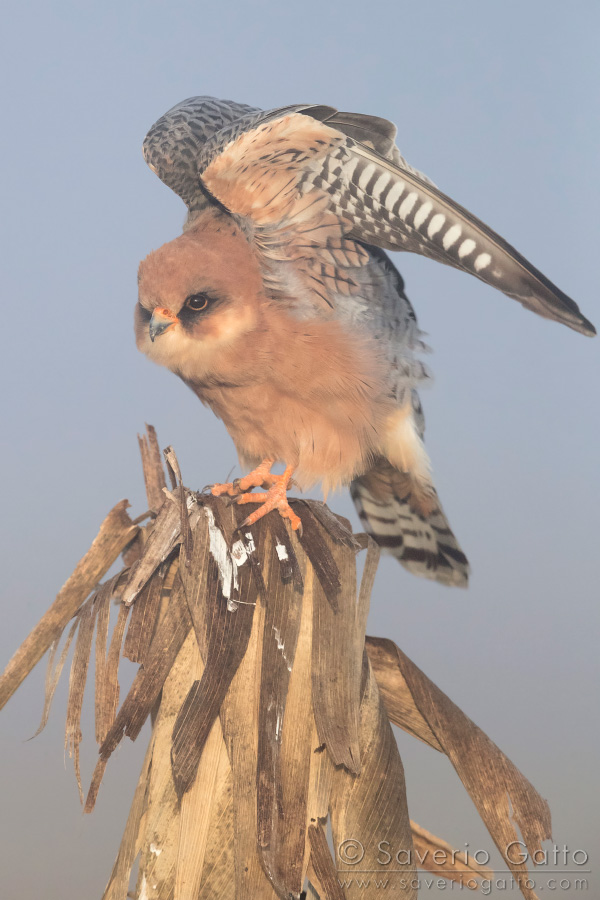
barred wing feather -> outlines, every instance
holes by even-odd
[[[294,205],[307,209],[301,202],[307,197],[327,200],[318,211],[326,210],[338,220],[340,235],[386,249],[413,251],[469,272],[545,318],[556,320],[586,335],[595,334],[594,327],[581,313],[576,303],[559,289],[502,238],[441,191],[404,161],[393,143],[396,128],[385,120],[337,112],[330,107],[292,107],[242,118],[217,133],[205,144],[198,162],[199,176],[210,193],[230,211],[264,227],[285,221],[288,232],[294,232]]]

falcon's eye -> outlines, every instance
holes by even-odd
[[[194,311],[200,311],[205,310],[209,303],[209,299],[206,294],[199,293],[190,296],[186,298],[185,305],[188,308]]]

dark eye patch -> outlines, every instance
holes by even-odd
[[[178,317],[184,327],[192,328],[199,320],[213,309],[221,302],[222,298],[209,293],[199,292],[189,295],[186,299],[178,315]]]
[[[142,321],[146,322],[150,321],[152,315],[151,311],[146,308],[138,301],[137,307],[137,311]]]

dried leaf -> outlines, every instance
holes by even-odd
[[[49,656],[48,661],[45,680],[45,695],[44,706],[40,724],[37,730],[31,739],[39,735],[46,725],[48,720],[51,704],[74,636],[79,624],[79,619],[77,617],[72,625],[65,642],[55,669],[53,671],[53,664],[59,644],[60,638],[57,638],[52,645]]]
[[[305,900],[320,900],[320,895],[316,885],[318,880],[314,871],[314,867],[309,863],[309,879],[307,882],[305,889]],[[319,884],[319,890],[323,890]]]
[[[449,844],[412,821],[410,821],[416,862],[419,868],[424,869],[447,880],[456,882],[472,890],[476,890],[480,886],[478,879],[492,879],[494,873],[490,868],[477,864],[472,857],[468,857],[465,853],[457,851]]]
[[[319,823],[315,825],[310,825],[308,831],[311,849],[311,863],[314,874],[314,878],[318,884],[320,897],[324,900],[345,900],[345,895],[339,883],[337,874],[332,860],[323,826]]]
[[[309,507],[306,503],[298,503],[294,508],[302,523],[302,528],[299,537],[300,542],[314,569],[328,602],[335,612],[338,608],[338,596],[341,589],[341,583],[340,574],[327,542],[323,538],[324,532],[319,526]]]
[[[360,757],[358,740],[359,696],[360,685],[358,662],[362,657],[362,648],[358,649],[356,634],[356,563],[353,549],[332,543],[328,550],[342,586],[334,609],[328,601],[320,580],[315,583],[313,616],[312,681],[312,695],[315,720],[320,742],[325,745],[334,765],[344,765],[351,773],[358,774],[360,770]],[[324,548],[327,544],[328,538],[320,531],[320,540]]]
[[[191,628],[178,654],[164,683],[160,707],[153,730],[154,742],[143,827],[143,833],[140,837],[141,854],[139,867],[137,896],[150,900],[173,900],[180,838],[181,807],[176,794],[170,762],[171,737],[176,716],[193,680],[199,677],[202,670],[202,664]]]
[[[307,805],[307,823],[315,824],[319,820],[325,821],[328,817],[334,768],[331,759],[324,746],[319,743],[318,735],[313,717],[311,724],[311,739],[309,787]]]
[[[81,713],[90,655],[95,620],[94,611],[94,598],[92,597],[84,605],[80,611],[79,616],[80,622],[70,675],[65,736],[65,748],[68,748],[69,754],[74,760],[74,766],[81,802],[83,803],[83,792],[81,784],[79,749],[82,737],[80,725]]]
[[[264,518],[260,520],[250,528],[246,526],[243,530],[240,529],[245,513],[242,507],[233,507],[237,513],[238,526],[236,529],[236,533],[249,563],[258,593],[263,599],[266,595],[266,587],[263,575],[263,564],[264,560],[256,549],[271,540]]]
[[[140,528],[140,530],[122,551],[122,559],[125,566],[130,567],[134,565],[141,556],[143,552],[144,543],[143,532],[143,528]],[[138,517],[133,521],[136,525],[143,521],[146,516]]]
[[[302,592],[304,588],[302,573],[294,547],[286,526],[282,519],[273,516],[269,524],[274,540],[274,545],[279,564],[281,581],[285,584],[291,582],[297,592]]]
[[[403,769],[395,739],[377,689],[377,684],[369,666],[365,691],[360,710],[361,718],[359,735],[362,764],[360,778],[349,778],[341,768],[335,771],[332,791],[331,814],[334,847],[339,879],[361,877],[360,872],[383,870],[378,858],[382,842],[386,842],[399,854],[394,863],[393,875],[389,867],[385,867],[385,877],[390,879],[393,896],[416,897],[414,856],[407,804]],[[360,895],[366,899],[378,897],[381,893],[377,878],[369,877]],[[356,853],[360,853],[360,863],[356,862]]]
[[[123,656],[134,662],[138,662],[143,664],[155,630],[160,607],[160,602],[165,576],[169,568],[168,564],[166,563],[161,566],[144,588],[133,605],[123,649]]]
[[[325,531],[330,539],[336,543],[344,545],[357,551],[362,548],[360,544],[353,533],[350,522],[346,519],[333,513],[324,502],[312,500],[298,500],[292,501],[294,506],[304,504],[311,512]]]
[[[122,550],[132,539],[139,529],[132,522],[127,513],[128,501],[122,499],[108,514],[90,548],[80,561],[48,610],[10,660],[0,679],[0,710],[51,645],[60,635],[66,625],[79,608],[91,591],[118,557]]]
[[[227,752],[221,736],[221,753],[215,783],[215,789],[212,796],[211,811],[203,867],[203,883],[195,900],[238,900],[233,874],[235,866],[234,861],[233,799],[232,786],[232,774]],[[257,894],[254,900],[258,900]]]
[[[109,727],[104,716],[105,707],[104,696],[104,690],[106,678],[106,655],[110,615],[110,606],[113,593],[113,587],[109,582],[101,587],[95,599],[96,607],[96,624],[97,622],[95,649],[95,728],[96,740],[98,744],[102,743]]]
[[[438,751],[443,752],[443,748],[416,704],[411,692],[398,666],[388,652],[386,647],[377,640],[367,636],[365,645],[375,674],[380,692],[390,720],[396,725],[429,745]]]
[[[95,803],[98,788],[108,759],[125,734],[135,740],[148,716],[153,708],[176,658],[192,626],[184,597],[183,587],[179,576],[177,575],[172,593],[164,615],[158,626],[147,655],[144,667],[140,668],[126,697],[100,749],[100,755],[88,794],[84,811],[91,812]]]
[[[122,602],[128,605],[134,602],[158,567],[169,557],[181,539],[179,506],[172,496],[168,495],[161,507],[150,531],[141,557],[131,569],[128,581],[121,595]]]
[[[208,598],[215,598],[218,594],[222,597],[224,588],[231,598],[234,587],[233,566],[229,546],[223,530],[218,527],[210,509],[204,509],[204,515],[200,517],[194,527],[191,554],[187,554],[183,546],[184,565],[180,566],[180,573],[188,610],[195,632],[202,660],[206,661],[208,637],[208,622],[210,617],[207,613],[206,602]],[[217,538],[212,532],[217,532],[221,549],[217,552],[214,545]],[[229,564],[228,576],[219,570]]]
[[[295,591],[293,582],[283,584],[279,577],[279,562],[276,552],[272,552],[268,573],[268,601],[265,613],[262,653],[258,734],[257,793],[257,825],[259,850],[266,873],[278,894],[287,897],[292,890],[288,874],[280,869],[278,851],[281,838],[281,827],[285,814],[281,767],[282,730],[291,671],[293,667],[299,630],[303,597]]]
[[[256,584],[249,566],[238,565],[232,556],[233,548],[230,544],[233,528],[226,534],[206,519],[194,529],[193,551],[182,570],[182,578],[186,591],[186,597],[198,644],[205,660],[203,678],[192,686],[176,721],[171,754],[175,784],[179,795],[183,795],[192,786],[204,746],[232,680],[246,651],[252,628],[252,622],[257,596]],[[231,575],[219,577],[218,569],[227,562],[231,564]],[[219,541],[218,561],[210,557],[216,553],[211,544]]]
[[[314,749],[318,742],[312,714],[312,701],[309,686],[311,682],[312,632],[312,587],[315,572],[302,560],[305,590],[302,599],[294,592],[295,603],[300,607],[300,621],[292,669],[285,701],[285,709],[280,729],[279,771],[280,777],[281,814],[274,819],[268,848],[262,848],[262,857],[270,872],[274,873],[273,882],[286,891],[285,897],[299,897],[305,877],[309,854],[307,834],[311,763]]]
[[[371,537],[365,534],[357,535],[357,542],[361,548],[367,550],[356,608],[355,643],[352,655],[353,671],[352,675],[359,687],[359,693],[361,701],[365,690],[368,671],[366,664],[365,634],[372,590],[380,557],[380,548]]]
[[[93,772],[91,783],[85,800],[84,809],[84,813],[91,813],[95,805],[100,785],[104,775],[109,757],[100,757]]]
[[[101,900],[127,900],[131,872],[137,852],[137,847],[146,798],[150,765],[154,748],[154,742],[151,738],[144,760],[118,853],[108,884]]]
[[[154,426],[146,424],[146,435],[142,436],[138,435],[138,439],[142,461],[144,478],[149,509],[157,513],[164,500],[164,495],[163,491],[166,487],[161,455]]]
[[[188,508],[195,500],[191,492],[187,492],[183,485],[179,464],[174,449],[170,446],[164,450],[164,454],[168,470],[173,486],[173,494],[178,497],[180,512],[180,521],[182,541],[187,558],[191,557],[193,547],[191,531],[188,514]]]
[[[251,631],[254,606],[249,604],[231,610],[221,593],[206,598],[206,604],[209,608],[208,646],[205,669],[201,680],[193,683],[178,716],[174,728],[171,755],[175,784],[180,797],[192,786],[205,743],[218,714],[227,690],[245,652]],[[254,587],[253,581],[249,578],[249,583]]]
[[[101,754],[112,753],[124,734],[134,740],[138,735],[158,696],[180,650],[191,628],[191,622],[188,613],[180,577],[176,575],[172,592],[164,616],[160,622],[148,651],[145,665],[139,669],[131,688],[101,749]]]
[[[71,639],[78,633],[69,688],[67,739],[79,778],[80,717],[95,619],[98,623],[96,638],[96,735],[102,746],[84,809],[93,807],[108,758],[125,734],[135,740],[149,714],[153,717],[153,733],[120,850],[104,900],[125,900],[134,858],[141,852],[137,896],[150,900],[259,900],[298,898],[307,875],[310,880],[307,896],[338,899],[344,896],[323,830],[329,808],[338,863],[343,863],[339,845],[348,839],[360,841],[365,852],[361,867],[378,869],[373,855],[385,840],[407,861],[383,872],[397,896],[414,897],[414,857],[402,766],[387,717],[449,756],[501,850],[517,837],[510,808],[532,855],[550,830],[546,804],[494,744],[390,642],[368,638],[366,656],[364,636],[369,599],[380,551],[369,537],[351,534],[348,523],[315,501],[292,501],[303,524],[303,535],[294,535],[277,515],[270,515],[251,529],[238,530],[246,511],[214,497],[194,495],[183,487],[177,460],[171,448],[165,452],[174,492],[167,493],[156,435],[151,427],[140,441],[149,506],[159,514],[142,532],[125,513],[125,500],[110,513],[93,545],[42,621],[15,655],[0,683],[0,703],[8,698],[43,652],[54,642],[47,670],[43,727]],[[430,871],[469,887],[489,873],[413,822],[417,860]],[[136,599],[123,652],[142,665],[118,714],[118,666],[128,613]],[[134,563],[84,602],[99,577],[125,547]],[[126,579],[119,616],[106,654],[111,596]],[[355,553],[366,546],[367,558],[357,601]],[[56,668],[58,634],[79,609]],[[365,879],[364,898],[379,896],[378,879]],[[435,852],[446,851],[451,863],[440,868]],[[516,876],[527,874],[525,866],[512,864]]]
[[[120,694],[118,678],[118,670],[125,629],[131,608],[122,603],[119,606],[118,617],[111,638],[104,671],[104,682],[102,692],[103,703],[102,716],[103,730],[106,734],[114,722]]]
[[[276,895],[263,870],[258,851],[257,822],[257,773],[259,702],[265,609],[263,604],[259,603],[256,608],[248,647],[222,706],[221,721],[232,768],[235,892],[235,900],[276,900]],[[264,554],[265,544],[260,549]]]
[[[229,770],[229,763],[218,717],[214,722],[204,746],[195,781],[181,799],[181,810],[179,824],[179,836],[175,883],[175,896],[180,900],[197,900],[202,884],[205,880],[204,869],[209,833],[214,805],[222,788],[222,782]]]
[[[448,756],[475,804],[495,843],[507,864],[513,872],[523,894],[529,900],[536,900],[536,895],[529,886],[526,864],[511,859],[509,849],[520,838],[511,821],[511,810],[531,860],[541,848],[541,842],[551,838],[551,823],[548,805],[519,771],[489,738],[390,640],[367,638],[368,653],[377,658],[379,669],[386,669],[390,679],[396,671],[408,687],[414,703],[438,741],[443,752]]]

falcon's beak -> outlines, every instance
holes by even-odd
[[[149,335],[152,342],[154,342],[155,338],[180,321],[170,310],[163,308],[156,308],[153,312],[149,325]]]

